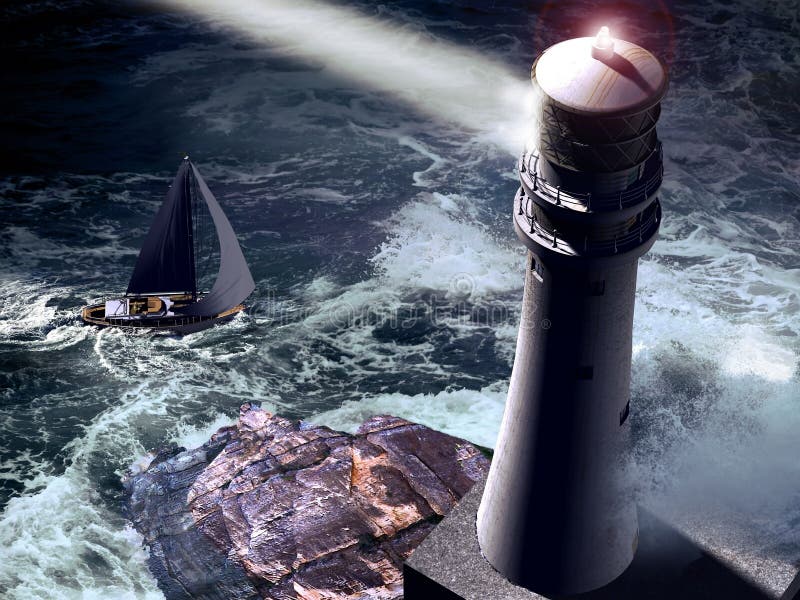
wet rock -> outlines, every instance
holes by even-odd
[[[380,415],[365,422],[354,436],[323,427],[285,420],[246,403],[235,426],[221,429],[208,443],[194,450],[174,449],[160,452],[145,470],[129,476],[125,483],[129,494],[128,511],[150,551],[149,565],[167,598],[240,599],[402,599],[402,563],[431,530],[488,469],[489,461],[471,443],[398,418]]]

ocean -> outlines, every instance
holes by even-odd
[[[510,225],[516,162],[529,129],[529,65],[546,46],[569,37],[592,34],[604,23],[617,35],[650,49],[669,66],[671,82],[658,128],[665,155],[661,238],[638,265],[631,410],[639,500],[659,512],[724,516],[747,553],[800,569],[800,258],[800,3],[784,2],[504,2],[404,0],[392,3],[299,1],[165,2],[39,1],[2,3],[0,45],[7,59],[0,98],[0,210],[0,597],[10,599],[162,599],[145,565],[146,551],[123,515],[121,476],[162,444],[199,445],[217,428],[233,422],[243,402],[255,402],[282,415],[352,431],[371,414],[395,414],[490,447],[495,444],[513,359],[524,272],[524,252]],[[185,152],[190,155],[228,214],[257,284],[247,312],[228,324],[185,337],[101,330],[80,323],[81,306],[125,291],[143,237]]]

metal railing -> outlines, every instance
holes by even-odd
[[[528,195],[524,194],[519,198],[519,215],[524,217],[529,227],[528,233],[537,235],[542,238],[552,247],[574,255],[581,254],[611,255],[626,251],[640,244],[657,230],[661,219],[661,210],[658,204],[643,217],[643,213],[639,213],[636,225],[622,235],[616,235],[609,239],[591,240],[588,235],[584,235],[582,241],[571,235],[560,237],[557,228],[550,229],[537,219],[533,209],[534,203]]]
[[[663,164],[659,165],[658,169],[648,180],[638,183],[633,188],[617,193],[604,194],[600,193],[581,193],[562,190],[560,186],[554,186],[538,173],[535,163],[532,168],[530,162],[534,157],[538,163],[539,154],[524,152],[521,158],[519,170],[522,177],[526,178],[530,184],[531,190],[551,201],[556,205],[565,204],[583,208],[586,212],[593,211],[622,209],[645,201],[658,190],[663,180]]]

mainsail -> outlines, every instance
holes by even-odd
[[[181,165],[164,202],[160,208],[152,224],[142,247],[127,289],[127,295],[141,295],[163,293],[189,293],[196,296],[192,234],[190,182],[190,164],[185,160]]]
[[[255,290],[255,284],[243,255],[234,231],[216,199],[194,165],[189,163],[199,191],[209,210],[216,230],[219,242],[220,264],[216,279],[211,291],[199,301],[176,311],[189,315],[215,315],[234,307],[244,301]]]
[[[207,206],[215,227],[219,243],[220,263],[215,282],[210,292],[198,301],[174,310],[178,313],[197,316],[214,316],[238,305],[253,292],[255,285],[231,225],[195,166],[187,159],[181,165],[164,202],[159,210],[142,247],[127,290],[127,295],[144,295],[162,293],[190,293],[194,299],[197,294],[196,270],[191,206],[193,178],[200,196]]]

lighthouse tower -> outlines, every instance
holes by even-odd
[[[513,201],[513,228],[528,250],[524,297],[514,365],[503,422],[477,517],[478,542],[485,559],[509,581],[542,594],[575,594],[601,587],[619,576],[633,559],[638,539],[636,508],[624,475],[630,431],[629,393],[634,301],[638,259],[654,244],[662,217],[658,195],[663,173],[662,152],[655,128],[668,79],[663,65],[646,49],[610,36],[605,26],[597,36],[564,41],[544,50],[532,67],[538,131],[519,161],[520,188]]]

